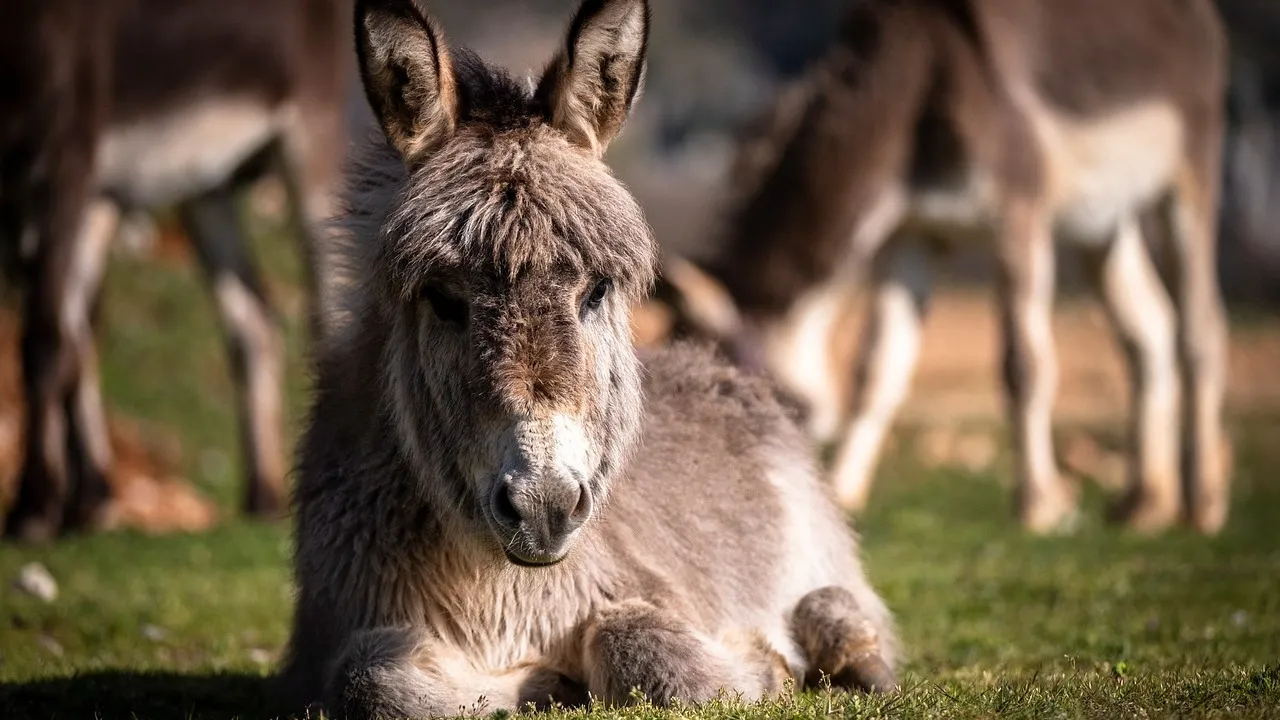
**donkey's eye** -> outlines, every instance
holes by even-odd
[[[598,309],[607,295],[612,286],[612,281],[606,278],[599,281],[592,289],[583,302],[582,310],[584,313]]]
[[[428,285],[422,289],[421,296],[430,306],[434,314],[441,320],[464,328],[468,318],[468,307],[465,301],[446,293],[435,287]]]

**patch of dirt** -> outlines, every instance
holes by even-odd
[[[152,533],[200,531],[212,527],[219,520],[216,505],[174,472],[180,452],[176,439],[115,413],[109,413],[109,430],[116,461],[109,480],[116,500],[105,516],[108,528],[130,528]],[[18,344],[19,324],[12,311],[0,310],[0,509],[7,509],[14,497],[23,454],[24,417]]]
[[[899,416],[899,423],[923,426],[948,425],[976,421],[1003,421],[1005,411],[1000,378],[1001,343],[994,297],[978,290],[947,288],[936,293],[930,303],[919,363],[913,379],[912,391]],[[1074,298],[1059,303],[1054,314],[1053,324],[1060,378],[1054,417],[1065,424],[1109,424],[1127,416],[1130,390],[1123,359],[1102,307],[1096,303]],[[1229,354],[1227,413],[1239,415],[1280,411],[1280,321],[1232,333]],[[670,327],[670,311],[654,302],[639,306],[632,323],[638,345],[659,343]],[[857,303],[842,327],[835,354],[849,364],[848,378],[851,382],[864,309]]]
[[[1004,410],[999,378],[1001,347],[994,298],[981,292],[952,290],[935,296],[926,329],[920,365],[902,419],[927,424],[964,419],[1002,419]],[[1124,361],[1102,308],[1096,303],[1074,299],[1060,303],[1052,321],[1061,377],[1054,417],[1065,423],[1110,423],[1127,416],[1130,391]],[[1280,410],[1280,336],[1280,322],[1233,332],[1229,350],[1227,412],[1237,416]]]
[[[920,357],[911,392],[896,422],[898,429],[907,429],[919,460],[929,466],[958,468],[976,472],[991,468],[1005,439],[1005,404],[1000,376],[1001,342],[993,294],[966,288],[945,288],[936,293],[931,302]],[[1055,411],[1059,460],[1064,472],[1092,478],[1105,488],[1118,489],[1124,483],[1123,424],[1129,413],[1130,388],[1124,361],[1100,304],[1074,296],[1059,302],[1052,319],[1060,376]],[[1227,417],[1277,416],[1280,405],[1280,320],[1232,331],[1229,353]],[[660,343],[670,328],[670,310],[658,303],[640,305],[633,319],[633,332],[639,345]],[[858,304],[843,326],[834,357],[847,358],[851,383],[864,308]]]

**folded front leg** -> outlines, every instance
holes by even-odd
[[[419,628],[389,627],[362,631],[349,641],[345,651],[330,672],[324,704],[329,716],[349,720],[384,718],[411,718],[450,717],[472,711],[518,710],[527,702],[545,705],[548,694],[561,703],[570,699],[562,695],[572,683],[548,668],[529,666],[495,674],[477,668],[459,651],[427,635]]]
[[[588,689],[594,698],[613,704],[625,704],[636,690],[651,703],[665,705],[676,699],[693,703],[710,700],[723,690],[728,695],[751,701],[781,689],[788,672],[782,658],[758,638],[751,635],[735,634],[732,642],[724,642],[700,632],[677,614],[641,600],[628,600],[597,611],[585,633],[584,658]]]
[[[871,617],[859,605],[853,593],[842,587],[829,586],[810,592],[801,599],[793,613],[792,633],[809,660],[809,669],[805,679],[806,685],[815,687],[822,675],[829,676],[832,686],[883,693],[896,690],[897,682],[894,670],[886,658],[883,641]]]

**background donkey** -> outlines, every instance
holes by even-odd
[[[345,139],[343,103],[347,86],[349,4],[344,0],[193,0],[177,3],[160,0],[11,0],[0,11],[0,72],[6,83],[0,106],[0,236],[10,271],[25,287],[23,370],[28,412],[26,453],[18,497],[6,524],[7,535],[46,538],[64,528],[102,522],[110,505],[104,478],[112,460],[99,388],[91,324],[109,244],[122,210],[181,203],[182,217],[213,290],[241,390],[240,411],[248,483],[243,507],[250,513],[273,516],[283,505],[284,450],[281,422],[282,340],[236,218],[234,190],[272,165],[285,173],[297,224],[304,232],[313,291],[324,274],[316,223],[327,214]],[[313,331],[320,331],[321,300],[313,299]]]
[[[843,403],[830,345],[842,327],[859,274],[871,268],[871,307],[859,357],[851,423],[844,429],[833,477],[839,498],[847,507],[862,507],[886,432],[908,389],[918,351],[934,256],[950,247],[988,243],[997,259],[999,299],[1006,342],[1004,375],[1014,432],[1021,520],[1034,531],[1057,528],[1074,513],[1074,493],[1058,476],[1050,433],[1057,372],[1050,324],[1056,236],[1081,251],[1127,355],[1134,384],[1129,490],[1117,514],[1139,528],[1159,529],[1176,520],[1183,506],[1197,529],[1214,533],[1227,518],[1228,451],[1221,421],[1227,329],[1214,267],[1226,48],[1220,22],[1210,1],[974,0],[960,3],[867,1],[850,9],[836,44],[814,68],[806,84],[792,90],[740,157],[741,196],[721,246],[701,268],[675,259],[667,290],[690,327],[719,337],[740,362],[769,368],[808,404],[811,430],[825,440],[840,432]],[[1163,279],[1143,243],[1145,234],[1164,252]]]
[[[643,373],[630,340],[628,305],[649,290],[655,261],[654,244],[637,204],[599,159],[629,113],[642,78],[649,11],[645,0],[587,0],[573,19],[566,43],[534,88],[513,81],[466,51],[452,51],[414,0],[360,0],[355,16],[365,90],[386,134],[354,179],[349,228],[354,277],[350,323],[328,341],[319,360],[317,397],[300,453],[296,571],[299,592],[285,680],[299,703],[323,699],[329,711],[348,717],[448,715],[485,697],[493,708],[517,708],[526,701],[626,701],[633,686],[655,702],[708,699],[722,688],[752,697],[780,689],[787,675],[814,681],[823,670],[839,685],[890,688],[895,651],[888,612],[862,575],[849,527],[812,468],[812,448],[763,380],[742,376],[705,352],[686,348],[655,355]]]

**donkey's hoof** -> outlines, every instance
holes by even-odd
[[[1190,509],[1189,523],[1195,531],[1207,536],[1217,535],[1225,525],[1228,516],[1229,504],[1225,496],[1215,497],[1202,497],[1196,499]]]
[[[26,514],[20,515],[14,514],[8,518],[4,528],[4,536],[8,539],[24,543],[36,544],[49,542],[57,538],[62,528],[60,519],[37,514]]]
[[[1177,522],[1179,514],[1177,500],[1137,490],[1128,494],[1110,509],[1108,519],[1115,523],[1124,525],[1137,532],[1147,534],[1155,534],[1167,530]]]
[[[1074,495],[1066,491],[1050,495],[1043,495],[1029,498],[1021,504],[1019,514],[1022,526],[1029,532],[1040,535],[1062,535],[1073,534],[1079,528],[1080,516]]]
[[[74,533],[91,533],[114,530],[119,528],[121,511],[120,503],[114,498],[108,498],[97,501],[84,503],[75,505],[72,511],[67,514],[62,530],[63,534]]]
[[[1208,536],[1216,535],[1225,526],[1230,510],[1230,482],[1234,469],[1234,450],[1230,437],[1223,435],[1216,461],[1217,472],[1191,479],[1192,490],[1190,504],[1186,509],[1188,523],[1195,531]]]

